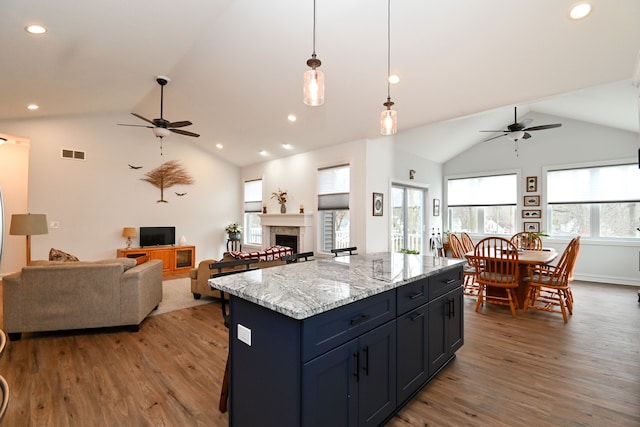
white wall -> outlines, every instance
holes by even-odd
[[[544,167],[555,165],[576,165],[613,160],[628,159],[637,162],[638,134],[568,119],[532,113],[526,117],[534,118],[533,126],[549,123],[563,123],[561,128],[532,132],[532,138],[524,142],[518,144],[518,153],[514,152],[515,144],[506,138],[481,143],[444,164],[443,172],[445,176],[452,176],[512,169],[520,170],[519,201],[524,194],[529,195],[538,194],[542,196],[542,232],[547,228],[543,225],[546,219]],[[580,253],[576,264],[575,275],[577,279],[622,284],[640,285],[639,263],[638,256],[640,245],[636,242],[589,241],[583,238]],[[538,191],[534,193],[524,193],[524,179],[528,176],[538,176]],[[564,239],[543,238],[545,246],[555,247],[559,251],[563,251],[568,241]],[[623,185],[640,185],[640,183],[619,183]]]
[[[32,237],[32,259],[46,259],[52,246],[87,260],[115,257],[117,248],[125,247],[125,240],[121,235],[122,227],[159,226],[176,226],[176,241],[182,234],[187,238],[187,244],[196,245],[196,259],[220,258],[225,250],[226,238],[224,226],[239,217],[241,188],[238,168],[218,159],[190,142],[188,137],[172,135],[164,140],[164,155],[160,156],[159,139],[154,137],[149,129],[116,126],[130,121],[130,113],[122,112],[112,114],[0,122],[0,132],[26,136],[30,138],[28,202],[28,211],[46,214],[49,221],[58,221],[61,228],[48,230],[50,234]],[[169,203],[157,203],[161,190],[140,179],[148,172],[169,160],[178,160],[195,181],[193,185],[166,188],[164,198]],[[86,161],[61,159],[61,148],[86,151]],[[15,249],[11,247],[6,255],[13,258]],[[128,164],[143,167],[137,170],[130,169]],[[186,196],[178,197],[174,192],[186,192]],[[0,182],[6,192],[5,183]],[[134,246],[139,243],[135,237]]]
[[[4,244],[0,267],[0,277],[9,272],[19,269],[26,261],[26,236],[9,236],[11,214],[19,214],[28,213],[28,203],[27,198],[29,163],[29,142],[24,142],[19,144],[7,143],[0,145],[0,185],[3,194],[4,210]],[[42,236],[32,236],[33,243]]]

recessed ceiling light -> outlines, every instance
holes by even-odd
[[[282,143],[282,147],[287,150],[289,150],[293,148],[294,147],[290,144],[286,143]]]
[[[26,31],[31,34],[43,34],[47,32],[47,28],[43,26],[36,24],[32,24],[34,25],[29,25],[25,27],[25,31]]]
[[[395,84],[399,83],[400,79],[398,75],[394,74],[390,75],[389,74],[388,80],[390,84]]]
[[[570,17],[575,20],[581,19],[587,16],[591,11],[591,7],[590,3],[586,2],[581,2],[574,5],[573,6],[570,11]]]
[[[267,156],[268,154],[266,150],[262,150],[258,153],[262,156]]]
[[[28,104],[26,108],[30,110],[36,110],[40,107],[38,105],[34,104],[30,104],[29,106]]]
[[[216,146],[216,148],[221,149],[223,148],[223,144],[219,143],[217,143]]]
[[[290,122],[294,122],[298,119],[297,118],[294,114],[289,114],[288,117],[287,117]]]

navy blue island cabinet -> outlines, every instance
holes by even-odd
[[[462,264],[453,264],[435,273],[330,310],[301,319],[291,317],[238,296],[231,295],[230,350],[230,425],[237,427],[270,426],[310,426],[323,427],[384,425],[450,361],[455,357],[455,351],[463,345],[462,278]]]

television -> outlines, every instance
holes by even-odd
[[[139,233],[140,243],[140,247],[153,246],[158,246],[175,245],[175,227],[140,227]]]

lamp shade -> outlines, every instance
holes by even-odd
[[[22,235],[27,236],[34,235],[47,234],[48,232],[47,219],[45,214],[13,214],[11,218],[10,235]]]
[[[515,132],[510,132],[506,137],[515,142],[523,138],[525,134],[525,132],[523,131],[513,131]]]
[[[122,232],[122,236],[125,237],[135,237],[136,235],[136,229],[132,227],[124,227]]]
[[[160,127],[155,127],[152,129],[156,137],[161,137],[159,138],[168,137],[171,133],[168,129]]]

